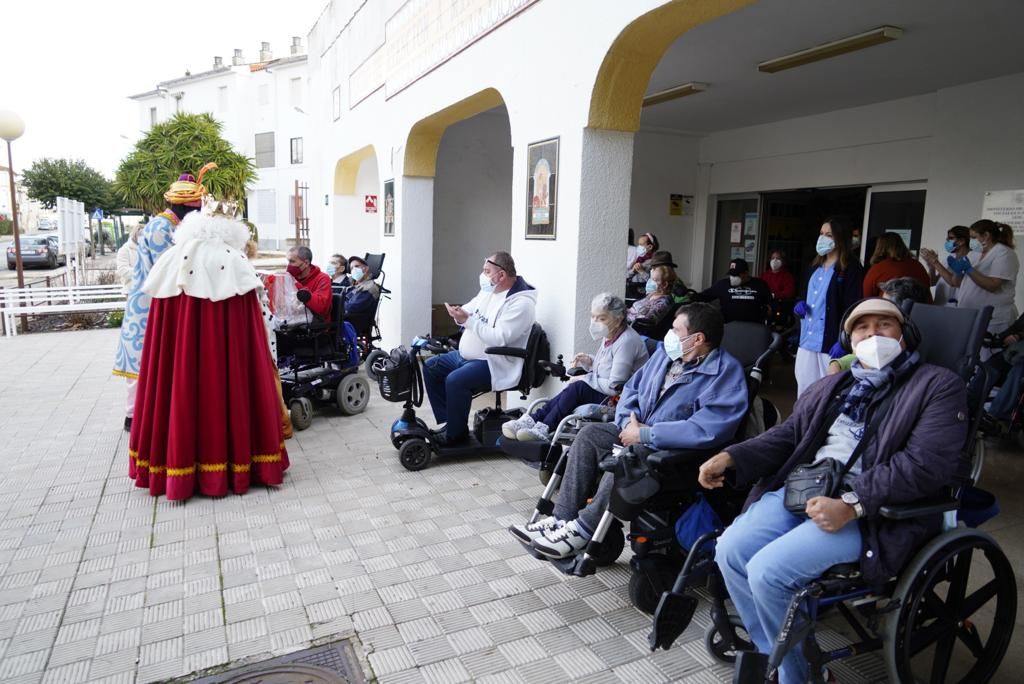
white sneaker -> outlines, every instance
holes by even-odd
[[[528,429],[534,426],[534,420],[528,415],[523,415],[521,418],[507,422],[502,425],[502,432],[505,437],[512,440],[517,439],[517,435],[519,431]]]
[[[540,519],[532,523],[527,523],[512,525],[507,529],[518,539],[523,542],[529,544],[535,540],[541,538],[547,531],[559,528],[565,524],[564,521],[559,520],[553,516],[550,516]]]
[[[550,430],[544,423],[536,423],[528,428],[519,430],[516,435],[516,439],[520,441],[550,441]]]
[[[584,550],[590,541],[590,537],[584,537],[575,519],[558,528],[545,532],[542,537],[533,541],[533,547],[542,554],[552,559],[560,559],[575,555]]]

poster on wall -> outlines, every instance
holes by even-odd
[[[742,243],[742,224],[739,222],[732,222],[730,228],[730,242],[735,245],[738,245]]]
[[[757,220],[758,216],[756,212],[750,212],[744,214],[744,236],[748,238],[752,238],[756,237],[757,229]]]
[[[1004,223],[1011,226],[1015,235],[1024,235],[1024,190],[985,191],[982,213],[982,218]]]
[[[364,196],[364,209],[365,213],[377,213],[377,195],[368,195],[370,194]]]
[[[395,236],[395,208],[394,185],[394,179],[384,181],[384,236]]]
[[[526,234],[526,239],[555,239],[557,218],[556,207],[558,163],[559,138],[548,139],[528,145],[527,166],[529,175],[528,184]]]
[[[693,197],[685,195],[670,193],[669,212],[669,216],[688,216],[692,215]]]

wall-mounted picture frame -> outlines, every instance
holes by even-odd
[[[383,204],[384,232],[384,236],[395,236],[395,204],[394,179],[384,181]]]
[[[526,239],[557,239],[557,194],[559,137],[528,144],[527,164],[528,178],[527,190]]]

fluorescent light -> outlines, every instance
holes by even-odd
[[[781,57],[759,63],[758,70],[767,73],[773,73],[863,49],[898,39],[903,35],[903,30],[897,27],[885,25],[875,29],[803,50]]]
[[[655,105],[704,91],[707,87],[707,83],[695,82],[691,82],[653,93],[644,97],[642,103],[643,107]]]

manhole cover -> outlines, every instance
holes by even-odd
[[[365,684],[365,679],[349,640],[343,640],[337,642],[292,653],[194,680],[191,684]]]

